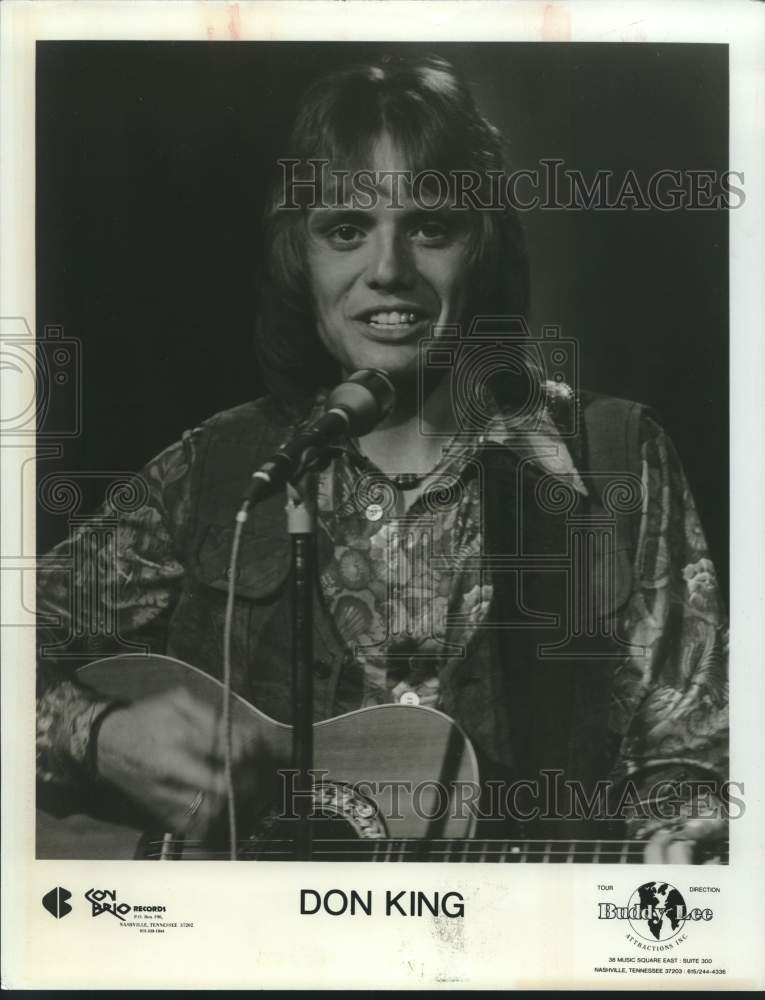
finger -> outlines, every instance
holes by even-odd
[[[710,841],[724,839],[727,833],[727,822],[719,818],[695,818],[687,821],[684,826],[683,831],[683,835],[697,842]]]
[[[168,752],[187,751],[196,756],[208,753],[216,738],[215,724],[210,720],[201,719],[196,713],[187,711],[187,706],[174,699],[165,701],[163,695],[163,701],[143,707],[140,720],[142,728],[148,735],[144,742],[149,746],[154,748],[153,752],[158,759]]]
[[[231,776],[234,793],[238,802],[253,794],[262,787],[263,782],[258,772],[253,769],[241,768],[234,771]],[[228,799],[229,787],[229,780],[224,768],[210,771],[208,782],[205,788],[215,802],[224,802]]]
[[[674,839],[667,845],[666,852],[666,863],[673,864],[683,864],[685,865],[693,863],[693,851],[694,845],[692,841],[684,839]]]
[[[221,720],[217,719],[214,714],[206,712],[187,714],[179,714],[173,711],[163,721],[164,732],[168,734],[177,750],[185,752],[207,766],[216,768],[224,763],[226,755],[226,739]],[[240,733],[231,733],[232,760],[242,757],[249,753],[255,742],[251,737],[247,739]]]
[[[193,830],[193,837],[203,837],[211,823],[211,813],[217,809],[215,802],[210,806],[211,799],[206,794],[187,789],[183,791],[165,792],[160,796],[153,796],[144,803],[156,819],[154,829],[184,837]]]
[[[216,788],[205,790],[200,789],[190,795],[188,790],[183,797],[177,796],[174,812],[175,831],[190,837],[204,839],[223,813],[226,801],[226,797]]]
[[[171,689],[155,700],[157,704],[168,708],[192,722],[198,722],[200,705],[204,708],[206,704],[202,702],[184,687],[180,686]]]
[[[186,722],[192,725],[205,734],[214,733],[219,726],[222,719],[222,707],[213,705],[193,695],[184,688],[177,688],[168,693],[167,702]]]
[[[258,736],[249,730],[239,730],[232,731],[231,744],[231,757],[232,765],[237,768],[243,765],[250,765],[264,759],[265,755],[261,748],[261,742]],[[221,728],[212,742],[204,747],[204,756],[208,765],[214,768],[225,767],[226,759],[226,734]]]
[[[646,843],[644,855],[644,862],[647,864],[662,864],[667,862],[667,851],[673,837],[672,832],[667,830],[657,830]]]
[[[166,794],[173,796],[177,794],[192,796],[199,790],[208,793],[214,793],[217,789],[217,769],[210,767],[202,757],[193,753],[187,746],[179,746],[164,755],[161,771],[156,774],[156,782]]]

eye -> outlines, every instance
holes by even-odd
[[[413,236],[423,243],[430,245],[437,245],[448,242],[451,236],[451,231],[448,225],[442,221],[432,220],[427,220],[419,223],[413,231]]]
[[[338,248],[351,248],[359,244],[363,239],[365,234],[358,226],[345,223],[328,230],[327,237],[330,243]]]

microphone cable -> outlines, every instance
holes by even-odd
[[[246,499],[237,513],[228,574],[227,598],[224,623],[223,646],[223,665],[224,669],[223,692],[224,770],[228,804],[229,860],[237,860],[237,822],[233,775],[232,696],[231,638],[233,627],[233,619],[237,565],[243,527],[248,518],[250,502]]]

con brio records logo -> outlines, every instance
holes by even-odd
[[[58,885],[46,893],[42,898],[42,905],[54,918],[60,919],[68,915],[72,911],[72,907],[68,902],[72,897],[72,893],[67,889]]]
[[[92,887],[85,892],[84,896],[91,909],[91,918],[106,918],[110,924],[113,920],[121,927],[132,928],[144,933],[163,933],[169,929],[194,927],[193,921],[182,921],[168,920],[167,908],[164,904],[154,903],[132,903],[118,897],[118,890]]]
[[[709,906],[689,906],[684,894],[668,881],[658,880],[643,883],[634,890],[626,903],[620,904],[611,900],[598,902],[598,921],[612,921],[624,927],[626,939],[633,945],[645,951],[656,952],[669,951],[686,942],[694,926],[714,920],[714,910]]]

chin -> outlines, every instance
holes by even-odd
[[[416,366],[410,367],[399,367],[389,364],[381,363],[369,366],[382,371],[388,376],[393,384],[400,393],[404,391],[408,394],[415,390],[418,384],[418,370]]]
[[[373,368],[383,370],[395,381],[408,381],[416,380],[418,372],[418,351],[412,352],[387,348],[379,351],[364,352],[363,356],[356,356],[353,361],[353,371],[365,368]]]

